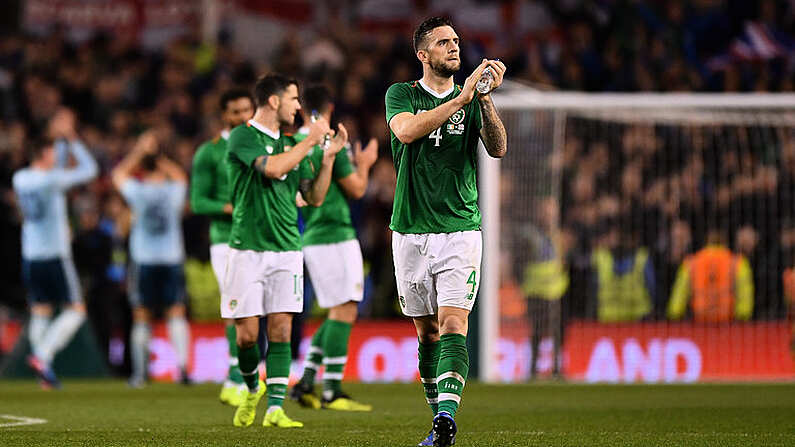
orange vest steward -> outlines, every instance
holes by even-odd
[[[701,250],[690,257],[689,262],[692,291],[691,305],[695,321],[706,322],[723,322],[733,319],[735,303],[735,282],[738,259],[731,251],[723,247],[710,246]]]

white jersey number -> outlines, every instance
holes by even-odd
[[[434,147],[438,147],[440,146],[440,142],[443,137],[442,136],[442,129],[443,128],[439,127],[429,135],[429,139],[434,139],[435,141]]]

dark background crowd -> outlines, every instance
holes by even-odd
[[[130,224],[129,211],[110,185],[108,174],[145,128],[159,128],[168,138],[168,153],[188,172],[196,146],[220,132],[218,98],[227,87],[252,85],[258,76],[271,70],[293,75],[305,83],[326,83],[335,94],[335,121],[344,122],[353,140],[379,139],[381,158],[374,167],[366,196],[352,206],[368,274],[364,317],[396,317],[388,225],[395,180],[383,107],[384,92],[391,83],[420,78],[421,72],[411,46],[411,30],[423,17],[433,14],[450,14],[462,39],[463,69],[459,81],[483,56],[505,61],[510,79],[545,89],[600,91],[792,91],[795,66],[793,30],[795,6],[792,1],[678,0],[459,1],[396,0],[392,1],[284,2],[256,13],[263,33],[276,26],[281,30],[276,39],[260,39],[237,25],[253,2],[224,0],[219,29],[207,40],[196,23],[155,45],[143,44],[137,34],[101,28],[80,35],[56,18],[46,25],[26,26],[24,16],[27,1],[10,1],[0,33],[0,251],[4,260],[0,275],[0,307],[24,312],[26,296],[20,282],[20,219],[11,185],[12,173],[28,163],[28,143],[45,128],[49,118],[62,105],[77,111],[80,134],[102,167],[99,178],[70,197],[74,254],[90,310],[95,315],[116,315],[105,326],[107,332],[126,317],[113,310],[125,308],[126,242]],[[792,136],[767,127],[759,130],[699,127],[687,130],[687,138],[663,127],[594,125],[573,119],[563,153],[562,227],[572,233],[572,314],[587,316],[587,258],[590,248],[617,231],[654,250],[661,290],[669,286],[681,255],[702,245],[708,215],[728,225],[733,247],[750,257],[758,287],[755,315],[782,316],[781,268],[792,263],[795,221],[789,215],[795,187],[795,149]],[[206,263],[208,256],[207,221],[187,211],[183,223],[188,258]],[[726,145],[757,131],[770,133],[769,144]],[[253,41],[267,50],[262,57],[240,42]],[[594,127],[605,129],[600,133],[580,131]],[[773,258],[777,269],[767,268]]]

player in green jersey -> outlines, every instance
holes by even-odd
[[[260,315],[267,316],[267,411],[262,424],[267,427],[302,427],[302,423],[289,419],[282,408],[287,389],[291,359],[290,337],[293,314],[301,312],[303,307],[303,260],[297,222],[296,196],[299,191],[310,206],[321,206],[330,184],[335,156],[347,141],[347,133],[342,125],[322,157],[320,166],[312,166],[305,155],[328,134],[333,134],[326,120],[321,118],[310,126],[308,135],[301,143],[280,134],[280,127],[292,125],[299,106],[297,81],[272,73],[259,79],[254,87],[255,115],[247,124],[236,127],[230,134],[227,159],[233,211],[221,308],[222,317],[235,319],[237,336],[239,367],[249,390],[233,417],[234,426],[247,426],[254,422],[257,404],[266,390],[259,382],[258,365],[260,357],[257,342]]]
[[[372,139],[363,150],[357,141],[352,154],[357,165],[352,164],[347,150],[340,151],[336,157],[332,174],[333,179],[323,205],[317,208],[302,207],[305,224],[303,239],[304,260],[312,282],[319,306],[329,310],[328,317],[313,335],[302,378],[291,391],[290,396],[304,406],[349,411],[370,411],[373,407],[355,401],[342,391],[341,383],[347,358],[348,343],[352,326],[357,316],[358,303],[363,300],[363,264],[361,251],[351,219],[347,198],[358,199],[364,195],[367,187],[370,169],[378,158],[378,145],[376,139]],[[312,86],[304,91],[302,112],[305,122],[310,122],[310,112],[315,111],[330,122],[333,104],[330,92],[324,86]],[[322,401],[314,393],[315,377],[321,361],[324,367]],[[322,146],[316,146],[309,154],[310,159],[317,165],[323,156]],[[304,138],[308,128],[301,128],[297,134],[297,138]],[[337,261],[329,263],[329,258]]]
[[[460,68],[459,39],[449,20],[436,17],[424,21],[414,33],[414,50],[423,67],[423,78],[417,81],[393,84],[386,93],[385,103],[397,180],[391,225],[393,253],[400,305],[404,314],[413,318],[419,338],[419,369],[427,400],[434,414],[432,432],[419,445],[449,446],[454,443],[457,429],[454,419],[468,373],[469,366],[466,339],[469,314],[473,306],[479,280],[482,244],[480,231],[481,219],[477,201],[477,145],[480,138],[490,156],[499,158],[505,155],[507,147],[506,133],[489,94],[502,83],[505,65],[495,60],[483,60],[461,87],[454,84],[453,76]],[[487,94],[477,94],[476,85],[487,68],[491,71],[492,80]]]
[[[230,202],[226,160],[227,142],[231,129],[245,123],[253,116],[254,110],[253,100],[250,93],[244,89],[230,89],[222,94],[220,99],[221,117],[224,127],[220,134],[213,139],[205,142],[199,147],[194,157],[191,178],[190,204],[194,213],[209,216],[211,220],[210,227],[210,261],[221,291],[223,287],[223,276],[228,249],[229,233],[232,223],[232,206]],[[239,405],[246,390],[238,365],[236,335],[233,319],[227,319],[225,332],[229,348],[229,365],[227,378],[222,387],[219,398],[224,403],[235,406]]]

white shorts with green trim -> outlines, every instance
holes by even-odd
[[[300,313],[303,309],[303,257],[301,251],[275,252],[261,252],[249,250],[238,250],[230,247],[227,257],[221,303],[221,317],[226,318],[241,318],[266,315],[272,313]]]
[[[466,309],[471,311],[476,297],[480,279],[482,248],[482,238],[480,230],[449,233],[404,234],[393,231],[392,245],[398,293],[401,309],[406,316],[417,317],[437,314],[439,305]]]
[[[357,239],[336,243],[305,246],[303,249],[304,259],[320,308],[331,308],[350,301],[360,302],[363,298],[363,263],[361,249]]]

